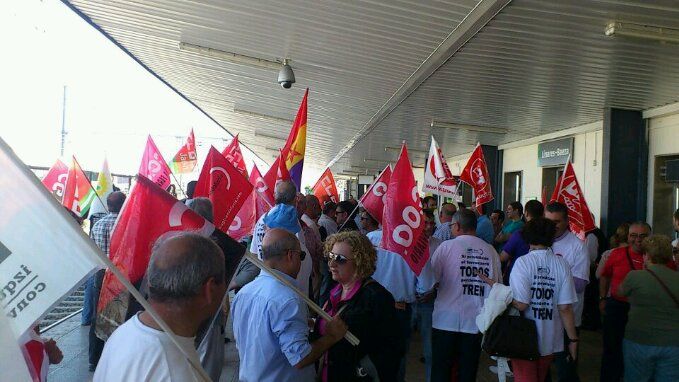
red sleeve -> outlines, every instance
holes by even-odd
[[[667,266],[671,269],[675,271],[677,271],[677,264],[674,260],[670,260],[667,264]]]

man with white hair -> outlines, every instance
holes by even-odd
[[[94,382],[139,381],[186,381],[201,380],[190,360],[196,365],[201,364],[194,347],[194,338],[201,324],[213,316],[219,307],[226,291],[224,256],[221,250],[211,239],[192,233],[180,232],[161,237],[154,247],[146,275],[149,294],[149,302],[159,316],[172,330],[187,355],[184,355],[148,312],[140,312],[118,328],[107,341],[94,375]]]
[[[304,234],[298,219],[298,213],[295,207],[297,192],[295,185],[290,181],[281,181],[276,184],[274,192],[275,200],[275,204],[273,208],[265,214],[261,216],[255,226],[250,251],[262,260],[262,240],[267,230],[273,228],[281,228],[296,235],[300,242],[303,252],[308,253],[305,243]],[[296,278],[296,282],[297,286],[305,295],[309,295],[309,282],[312,272],[312,258],[309,256],[302,261],[301,268]]]

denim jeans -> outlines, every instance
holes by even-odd
[[[644,345],[625,339],[623,340],[624,363],[624,381],[647,382],[645,381],[664,382],[674,382],[679,381],[679,346],[660,346]]]
[[[430,382],[431,378],[432,352],[432,315],[434,307],[434,301],[424,303],[416,303],[414,311],[414,320],[417,324],[417,328],[422,338],[423,352],[425,360],[426,382]]]
[[[93,319],[95,307],[93,305],[93,299],[94,281],[95,275],[92,275],[85,283],[83,306],[81,321],[81,325],[89,325]]]

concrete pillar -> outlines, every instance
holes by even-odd
[[[604,111],[603,134],[602,184],[601,200],[601,228],[608,236],[612,235],[621,223],[639,220],[646,220],[646,210],[648,175],[648,134],[645,122],[642,117],[642,112],[637,110],[626,110],[607,107]]]

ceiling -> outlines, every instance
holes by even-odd
[[[261,135],[286,137],[305,88],[310,87],[306,165],[320,169],[331,163],[334,172],[377,170],[396,157],[401,141],[407,140],[413,161],[420,161],[428,150],[430,134],[434,134],[447,157],[469,152],[476,143],[499,145],[601,120],[605,106],[643,110],[679,101],[679,44],[603,35],[609,21],[631,22],[679,29],[679,4],[675,1],[622,1],[466,0],[420,1],[372,0],[347,2],[294,0],[283,2],[256,0],[223,1],[125,0],[74,0],[66,3],[113,39],[150,70],[227,129],[268,163],[284,141]],[[298,82],[287,91],[276,83],[277,71],[234,63],[178,49],[181,42],[274,61],[290,58]],[[502,134],[430,127],[431,119],[509,130]]]

